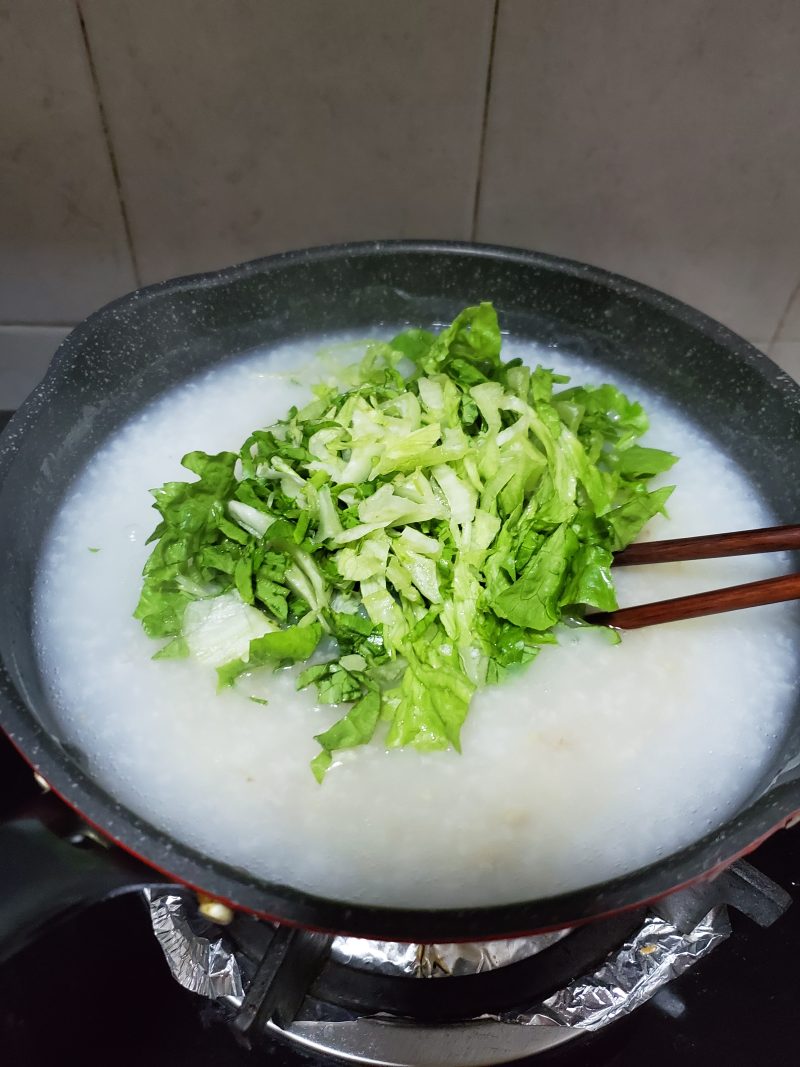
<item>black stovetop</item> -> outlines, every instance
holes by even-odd
[[[228,1030],[214,1019],[206,1001],[182,989],[171,978],[140,898],[123,898],[97,906],[58,929],[0,969],[0,1047],[4,1064],[37,1067],[57,1063],[123,1067],[252,1067],[259,1062],[275,1067],[319,1064],[323,1061],[276,1043],[249,1054],[237,1046]],[[754,856],[755,865],[790,892],[796,903],[771,927],[763,930],[737,913],[732,913],[733,936],[636,1012],[602,1031],[528,1061],[544,1067],[636,1067],[665,1064],[706,1065],[711,1057],[724,1064],[791,1063],[797,1059],[797,1005],[800,992],[800,829],[775,835]],[[0,737],[0,819],[37,792],[30,771],[5,739]]]
[[[106,902],[64,924],[0,969],[0,1062],[35,1067],[80,1063],[85,1067],[252,1067],[260,1063],[274,1067],[309,1067],[331,1063],[276,1042],[250,1053],[240,1048],[205,1000],[184,990],[171,978],[141,898],[129,897]],[[800,828],[773,836],[753,857],[755,866],[789,892],[795,904],[772,926],[765,930],[732,911],[733,935],[708,957],[666,987],[640,1009],[603,1030],[525,1062],[542,1067],[656,1067],[679,1064],[683,1067],[705,1067],[711,1059],[727,1065],[790,1064],[798,1059],[797,1005],[800,994]],[[38,793],[30,770],[0,734],[0,820]],[[11,415],[0,411],[0,430]]]

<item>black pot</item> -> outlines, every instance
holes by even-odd
[[[449,321],[460,308],[483,299],[493,299],[504,325],[517,335],[564,348],[647,384],[700,423],[753,480],[780,522],[795,522],[800,514],[800,388],[752,346],[697,311],[645,286],[592,267],[526,251],[442,242],[380,242],[332,247],[278,255],[214,273],[156,284],[109,304],[78,326],[59,348],[48,375],[13,419],[0,441],[0,546],[7,580],[0,608],[0,721],[14,744],[57,794],[103,835],[143,862],[133,863],[114,848],[73,881],[68,903],[75,905],[108,891],[162,881],[184,883],[242,909],[293,924],[384,939],[419,941],[482,939],[578,923],[649,900],[731,863],[800,812],[800,706],[772,766],[747,804],[728,823],[675,854],[618,879],[554,897],[494,907],[429,910],[370,907],[315,896],[263,880],[196,853],[126,809],[87,774],[78,755],[62,743],[42,684],[31,636],[31,587],[45,532],[71,480],[105,439],[158,393],[202,369],[252,347],[328,331],[371,329],[379,322],[427,325]],[[5,926],[32,927],[63,904],[63,878],[39,895],[24,881],[31,872],[72,869],[62,843],[48,851],[38,824],[30,821],[0,830],[0,900],[5,900]]]

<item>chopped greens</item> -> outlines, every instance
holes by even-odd
[[[161,520],[154,532],[136,615],[149,637],[168,639],[155,658],[192,656],[217,669],[219,689],[235,685],[242,674],[299,663],[298,689],[314,685],[321,705],[350,705],[316,740],[321,748],[311,767],[320,782],[339,751],[370,743],[380,730],[383,745],[460,749],[460,732],[475,690],[532,661],[562,620],[583,625],[586,609],[610,611],[617,607],[611,570],[613,559],[664,506],[673,488],[648,489],[649,480],[673,466],[675,455],[635,443],[648,427],[644,410],[611,385],[558,388],[569,380],[546,369],[501,360],[501,333],[491,303],[465,309],[438,335],[416,328],[369,346],[361,363],[342,372],[342,389],[321,383],[307,406],[248,436],[239,453],[189,453],[182,462],[197,480],[167,483],[153,493]]]

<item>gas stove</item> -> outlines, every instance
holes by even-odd
[[[742,862],[706,886],[673,895],[650,908],[592,923],[570,932],[484,945],[411,947],[307,933],[238,916],[227,926],[209,921],[192,896],[169,892],[118,899],[100,905],[56,929],[0,969],[0,1040],[5,1062],[33,1067],[58,1060],[85,1064],[251,1067],[255,1064],[322,1065],[341,1061],[464,1066],[504,1062],[619,1067],[662,1063],[705,1064],[712,1054],[731,1063],[794,1062],[796,998],[800,992],[796,947],[800,942],[800,835],[781,832],[758,850],[755,867]],[[0,745],[0,818],[37,794],[30,772],[4,739]]]
[[[605,1027],[634,1010],[719,945],[730,933],[726,903],[735,901],[760,925],[772,925],[792,902],[784,891],[747,864],[737,864],[711,887],[686,890],[648,910],[633,911],[574,929],[483,943],[419,945],[331,936],[234,916],[223,936],[206,920],[189,894],[147,892],[153,926],[175,978],[186,988],[215,1000],[241,1044],[257,1052],[267,1037],[278,1037],[295,1047],[360,1064],[443,1067],[475,1067],[526,1060]]]

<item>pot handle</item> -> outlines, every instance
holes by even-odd
[[[120,894],[163,885],[155,871],[118,849],[93,842],[83,824],[78,823],[55,797],[42,797],[17,817],[0,824],[0,965],[5,962],[53,926],[95,903]],[[69,828],[68,819],[72,822],[71,833],[64,837],[64,830]]]

